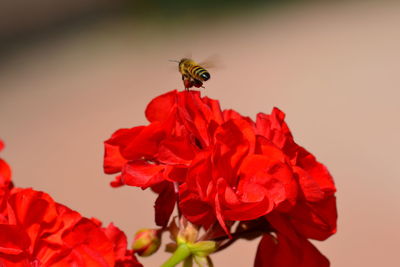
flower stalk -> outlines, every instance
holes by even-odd
[[[179,245],[178,246],[176,250],[173,254],[161,267],[173,267],[185,260],[190,256],[191,256],[191,251],[188,246],[184,243],[183,243]]]

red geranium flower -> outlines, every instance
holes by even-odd
[[[82,217],[79,213],[55,202],[48,194],[30,189],[12,188],[10,170],[7,164],[0,158],[0,188],[2,193],[0,197],[1,208],[0,212],[0,265],[9,266],[110,266],[138,267],[142,266],[136,259],[131,251],[126,249],[127,241],[124,233],[111,224],[107,228],[103,228],[98,220]]]
[[[283,122],[284,114],[275,108],[271,115],[259,114],[256,123],[232,110],[221,111],[218,101],[200,97],[199,92],[193,91],[176,92],[172,91],[156,98],[150,102],[146,110],[150,125],[118,130],[105,144],[105,153],[104,168],[106,173],[121,173],[111,185],[116,186],[124,184],[141,187],[164,188],[159,190],[165,206],[159,206],[160,200],[156,201],[156,222],[160,225],[166,225],[177,197],[173,195],[179,193],[181,211],[190,221],[208,228],[217,218],[223,226],[225,220],[248,220],[257,218],[266,214],[276,207],[281,210],[291,210],[294,215],[300,213],[296,210],[309,210],[297,220],[306,220],[312,211],[310,205],[317,209],[322,201],[333,195],[335,189],[331,178],[324,166],[315,161],[314,157],[294,142],[287,125]],[[173,182],[181,186],[174,190]],[[310,233],[310,237],[317,237],[317,233]],[[298,227],[306,228],[299,223]]]
[[[124,266],[141,266],[130,251],[126,250],[127,241],[125,235],[117,228],[111,224],[106,228],[102,228],[98,221],[85,218],[78,213],[64,206],[54,202],[48,194],[30,189],[16,189],[12,190],[11,194],[7,202],[8,208],[7,223],[0,224],[0,262],[17,266],[37,265],[44,266],[69,266],[73,265],[82,266]]]
[[[284,121],[284,113],[275,108],[270,115],[259,113],[255,122],[233,110],[221,110],[218,101],[200,96],[199,92],[191,91],[178,92],[172,91],[156,98],[150,102],[146,110],[146,116],[151,123],[147,126],[140,126],[129,129],[117,130],[105,144],[104,168],[106,173],[118,173],[116,180],[112,182],[112,186],[128,185],[146,188],[150,187],[159,194],[156,204],[156,224],[166,226],[176,202],[182,215],[194,224],[209,229],[219,224],[229,236],[229,227],[236,221],[263,220],[268,224],[257,254],[256,266],[326,266],[330,264],[324,256],[317,251],[307,239],[323,240],[335,233],[337,216],[336,209],[335,188],[332,177],[324,166],[316,160],[314,156],[294,142],[292,134]],[[292,258],[284,256],[296,252]],[[274,257],[267,256],[274,251]],[[270,235],[273,231],[277,236]]]

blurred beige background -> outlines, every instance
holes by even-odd
[[[0,138],[6,142],[6,148],[0,155],[12,165],[15,185],[46,191],[57,200],[89,217],[97,217],[107,224],[112,221],[127,233],[130,240],[136,229],[153,226],[153,203],[155,196],[151,192],[129,187],[114,189],[107,185],[113,178],[102,173],[103,142],[117,129],[145,124],[144,109],[153,97],[176,88],[183,89],[175,64],[167,61],[192,53],[193,59],[201,60],[218,53],[222,68],[210,70],[212,76],[202,94],[221,100],[222,108],[233,108],[254,118],[257,112],[270,112],[273,106],[283,109],[296,140],[316,155],[319,160],[327,165],[334,176],[338,190],[339,227],[337,234],[324,242],[314,242],[335,267],[360,266],[400,266],[398,251],[400,239],[400,171],[398,167],[400,144],[400,3],[395,1],[340,1],[335,4],[312,2],[269,8],[251,8],[244,11],[230,11],[220,16],[183,16],[170,23],[164,23],[167,17],[134,19],[130,16],[106,16],[100,19],[90,19],[76,27],[53,27],[51,31],[23,38],[25,32],[34,32],[47,23],[17,25],[12,29],[3,24],[3,36],[8,43],[1,52],[0,67]],[[243,241],[212,257],[216,266],[252,266],[257,243]],[[140,261],[146,266],[158,266],[169,256],[161,251],[154,256]]]

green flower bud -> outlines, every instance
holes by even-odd
[[[154,229],[142,229],[137,232],[136,232],[133,243],[132,248],[136,254],[137,253],[140,256],[145,257],[149,256],[153,254],[159,249],[161,242],[161,231]]]

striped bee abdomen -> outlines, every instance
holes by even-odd
[[[191,76],[195,78],[196,79],[203,81],[208,81],[206,80],[210,79],[210,75],[208,71],[205,69],[198,65],[193,65],[189,67],[188,70]]]

